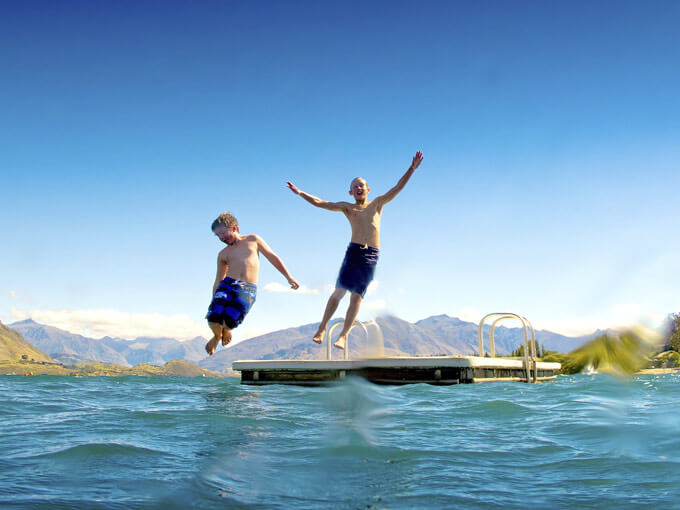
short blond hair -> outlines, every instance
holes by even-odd
[[[211,230],[214,232],[217,227],[222,226],[227,228],[236,227],[237,231],[239,230],[238,220],[229,212],[224,212],[217,217],[212,223]]]

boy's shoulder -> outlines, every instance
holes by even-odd
[[[239,244],[241,244],[250,245],[254,243],[259,245],[262,241],[262,239],[259,235],[255,234],[244,234],[246,235],[241,235],[241,239]]]
[[[242,235],[242,240],[246,241],[247,242],[257,242],[262,239],[261,238],[261,237],[256,234],[249,234],[245,235]]]
[[[336,205],[341,207],[346,211],[352,208],[354,204],[352,202],[342,201],[337,201],[339,202],[335,202],[335,206]]]
[[[231,255],[238,257],[240,252],[237,248],[240,244],[233,246],[228,245],[221,249],[218,256],[221,258],[227,258]],[[241,243],[245,242],[246,243],[258,243],[262,239],[255,234],[241,235]]]

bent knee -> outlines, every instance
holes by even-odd
[[[338,302],[343,298],[347,291],[343,288],[336,288],[331,296],[331,299]]]

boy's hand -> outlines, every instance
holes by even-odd
[[[299,287],[299,285],[297,281],[292,278],[290,278],[289,277],[288,282],[291,286],[292,289],[297,290]]]
[[[293,184],[291,182],[287,182],[287,187],[294,193],[298,195],[300,194],[300,190]],[[295,288],[297,288],[296,286]]]
[[[411,168],[414,170],[419,166],[423,159],[423,156],[421,151],[417,151],[416,155],[414,156],[412,161]]]

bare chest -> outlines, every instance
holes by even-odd
[[[234,245],[229,247],[225,255],[228,264],[242,264],[247,265],[259,263],[258,251],[256,242],[246,242],[242,241]]]
[[[381,213],[378,208],[370,204],[366,207],[352,207],[347,213],[347,217],[352,225],[357,226],[364,226],[378,225],[380,221]]]

